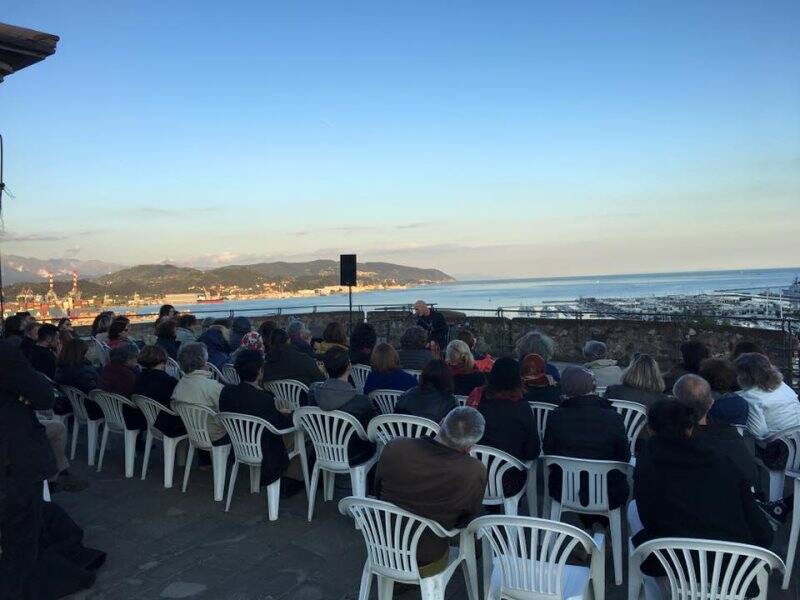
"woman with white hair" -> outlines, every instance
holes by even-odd
[[[621,383],[623,373],[616,360],[607,357],[607,347],[605,343],[595,340],[591,340],[585,343],[583,350],[584,357],[587,361],[583,366],[594,374],[596,385],[600,388],[605,388]]]
[[[800,405],[797,394],[784,382],[781,373],[773,366],[765,355],[757,353],[744,353],[735,360],[738,382],[741,388],[739,395],[746,400],[749,406],[747,421],[748,430],[755,438],[764,438],[788,428],[800,426]]]
[[[206,367],[208,360],[208,352],[206,346],[201,342],[193,342],[181,346],[178,356],[179,364],[185,375],[178,381],[172,394],[172,400],[202,406],[219,412],[219,396],[224,386],[214,379]],[[211,440],[215,445],[226,438],[226,433],[220,422],[216,419],[208,419],[208,429]]]
[[[469,346],[464,341],[458,340],[453,340],[447,345],[445,353],[445,361],[450,370],[453,377],[454,390],[454,394],[467,396],[477,387],[483,386],[486,382],[486,376],[475,368],[475,360]]]

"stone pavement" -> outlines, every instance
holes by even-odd
[[[127,480],[123,478],[121,436],[111,436],[103,471],[99,474],[85,465],[85,446],[81,443],[72,470],[90,479],[90,489],[79,493],[58,493],[53,498],[84,528],[86,544],[107,551],[108,559],[93,589],[71,596],[75,599],[107,599],[120,600],[173,598],[247,600],[344,600],[356,598],[365,555],[362,539],[349,518],[339,515],[336,502],[347,494],[346,478],[339,477],[335,502],[324,502],[319,491],[313,523],[306,522],[307,503],[304,492],[281,502],[278,521],[270,523],[266,518],[266,494],[250,495],[248,471],[241,471],[229,514],[224,512],[224,504],[212,501],[211,473],[193,469],[186,495],[179,492],[184,468],[176,468],[174,488],[166,490],[161,486],[162,470],[160,446],[154,446],[147,481],[140,481],[141,455],[136,458],[137,477]],[[612,600],[623,600],[627,594],[626,584],[614,587],[609,550],[607,557],[607,597]],[[797,600],[800,596],[797,572],[790,592],[781,592],[774,582],[769,600]],[[448,587],[448,599],[466,598],[462,574],[457,571]],[[787,532],[784,527],[777,545],[780,555],[785,555]],[[400,600],[419,598],[417,589],[395,594]]]

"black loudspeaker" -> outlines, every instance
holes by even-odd
[[[340,286],[357,286],[357,275],[356,254],[342,254],[340,257]]]

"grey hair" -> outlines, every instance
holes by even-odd
[[[483,437],[485,426],[485,419],[478,411],[470,407],[456,407],[445,416],[441,423],[439,432],[436,439],[450,448],[461,451],[469,450]]]
[[[405,330],[401,338],[400,343],[402,349],[420,349],[424,348],[427,342],[427,332],[421,326],[412,326]]]
[[[139,353],[138,347],[132,343],[128,343],[116,347],[110,350],[109,355],[109,361],[113,363],[118,363],[123,364],[129,361],[129,360],[137,357]]]
[[[287,332],[289,335],[306,333],[308,330],[306,326],[302,321],[295,319],[290,322],[287,328]]]
[[[711,392],[711,388],[708,382],[700,376],[692,374],[686,374],[679,378],[673,386],[672,393],[675,398],[680,402],[693,410],[696,419],[699,420],[706,416],[714,401]]]
[[[741,355],[736,359],[735,364],[737,371],[737,379],[740,386],[744,391],[755,387],[764,391],[774,391],[779,387],[783,381],[783,377],[779,370],[772,365],[768,357],[759,353],[746,353]]]
[[[586,359],[590,361],[606,358],[607,353],[607,347],[605,343],[595,340],[591,340],[586,342],[583,348],[583,353]]]
[[[178,355],[180,366],[184,373],[190,373],[194,371],[205,369],[208,359],[208,351],[206,345],[201,342],[192,342],[181,345]]]
[[[538,354],[547,362],[551,360],[555,352],[556,346],[555,341],[550,337],[538,331],[534,330],[525,334],[517,341],[515,350],[518,360],[522,361],[527,354]]]
[[[475,360],[471,351],[467,343],[461,340],[452,340],[447,346],[445,352],[445,360],[448,365],[457,365],[470,369],[474,368]]]

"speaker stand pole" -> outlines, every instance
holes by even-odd
[[[352,312],[352,285],[348,285],[349,295],[349,334],[352,334],[353,329]]]

